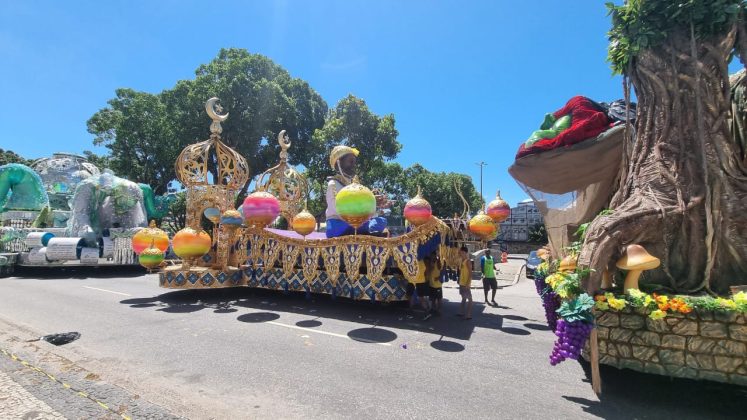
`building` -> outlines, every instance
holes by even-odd
[[[512,208],[509,218],[500,224],[501,231],[497,240],[504,241],[529,241],[529,230],[536,225],[544,223],[542,216],[531,199],[526,199],[518,204],[516,207]]]

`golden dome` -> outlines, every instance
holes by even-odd
[[[277,198],[280,204],[281,215],[290,223],[296,214],[303,209],[308,190],[308,184],[304,176],[287,163],[288,155],[288,149],[292,146],[284,129],[278,135],[278,142],[281,148],[280,157],[280,162],[275,166],[262,173],[257,182],[258,190],[270,192]]]
[[[211,134],[208,140],[187,146],[182,151],[176,161],[176,176],[185,187],[215,185],[221,185],[234,190],[242,188],[249,178],[250,170],[246,159],[237,152],[221,142],[220,135],[222,131],[220,123],[228,118],[228,113],[220,116],[217,112],[223,111],[216,103],[218,98],[211,98],[206,103],[206,110],[208,115],[213,121],[210,128]],[[216,177],[214,177],[207,165],[212,161],[217,162]]]

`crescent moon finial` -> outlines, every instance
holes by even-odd
[[[208,115],[213,121],[218,122],[222,122],[227,119],[229,114],[227,113],[223,115],[220,115],[217,113],[222,111],[222,108],[217,104],[218,98],[216,97],[211,97],[206,103],[205,108]]]
[[[291,145],[291,141],[289,140],[289,136],[286,135],[286,130],[281,130],[278,135],[278,142],[281,148],[281,149],[285,150],[289,149]]]
[[[282,162],[286,162],[288,155],[288,150],[291,146],[291,142],[286,134],[286,130],[281,130],[278,135],[278,142],[281,148],[280,157]]]

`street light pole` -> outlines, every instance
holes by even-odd
[[[484,206],[485,200],[483,194],[483,167],[487,165],[487,163],[483,161],[479,161],[481,162],[474,163],[480,167],[480,192],[481,200]]]

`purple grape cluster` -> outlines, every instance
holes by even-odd
[[[546,286],[546,284],[544,280],[544,277],[536,277],[534,280],[536,288],[537,293],[541,296],[543,291]]]
[[[550,356],[550,362],[553,366],[569,358],[575,360],[577,360],[583,348],[585,343],[591,332],[593,325],[582,321],[568,322],[563,319],[557,320],[557,328],[554,333],[558,338],[554,344],[553,350]]]
[[[553,291],[548,288],[541,296],[547,322],[550,329],[554,331],[556,329],[557,325],[558,316],[557,311],[560,306],[560,299]]]

